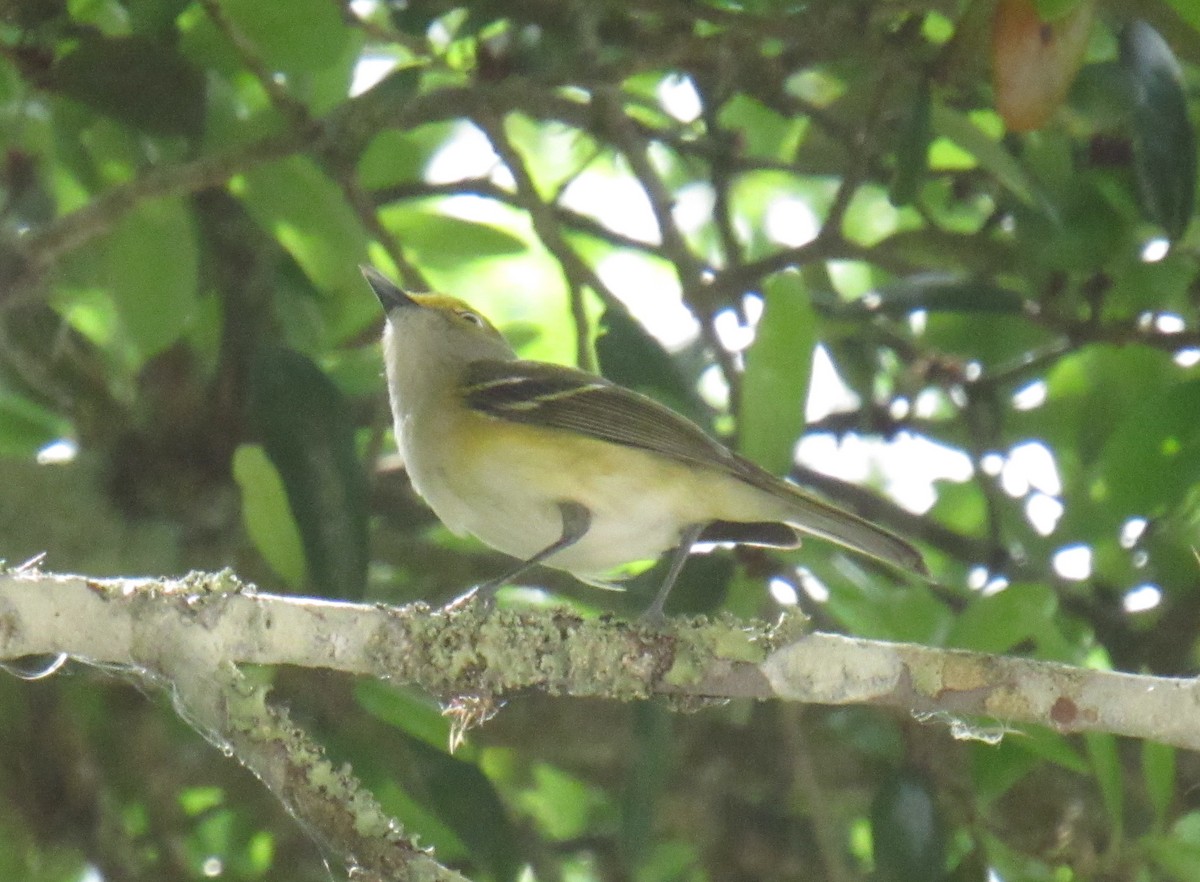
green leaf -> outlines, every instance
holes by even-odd
[[[69,430],[69,423],[59,415],[25,398],[0,391],[0,456],[30,457],[48,443],[67,434]]]
[[[722,127],[737,134],[739,152],[746,157],[755,157],[778,161],[788,161],[794,154],[800,142],[803,125],[800,118],[787,118],[753,98],[743,94],[736,94],[723,104],[717,117]]]
[[[414,130],[404,130],[388,129],[380,132],[371,139],[358,162],[358,181],[364,189],[373,190],[400,183],[419,182],[426,166],[436,150],[451,139],[456,131],[455,123],[440,123],[423,126]]]
[[[993,745],[974,744],[970,746],[971,772],[976,797],[982,806],[993,804],[1026,778],[1044,765],[1044,761],[1053,763],[1080,777],[1087,777],[1091,770],[1087,760],[1073,748],[1071,739],[1049,729],[1033,726],[1007,735],[1000,743]]]
[[[1057,611],[1057,598],[1045,585],[1023,584],[1010,586],[1003,591],[973,600],[956,620],[948,640],[949,645],[983,652],[1004,653],[1023,642],[1035,640]]]
[[[158,37],[169,42],[177,17],[189,3],[189,0],[123,0],[123,5],[128,11],[130,27],[134,32]]]
[[[1033,0],[1039,18],[1044,22],[1053,22],[1069,13],[1084,0]]]
[[[667,604],[668,613],[672,615],[700,615],[711,614],[720,609],[752,617],[761,606],[763,598],[763,585],[761,579],[746,579],[732,585],[735,567],[732,557],[723,554],[691,555],[687,561]],[[655,565],[622,584],[624,591],[618,604],[631,618],[644,610],[662,584],[670,565],[669,554],[658,561]],[[746,592],[740,596],[736,595],[739,588]]]
[[[300,157],[291,158],[253,169],[231,183],[231,189],[259,225],[274,236],[302,269],[314,286],[323,293],[337,293],[343,295],[322,300],[319,305],[326,310],[326,331],[329,338],[336,340],[349,333],[355,333],[377,316],[378,304],[365,291],[358,265],[367,260],[368,238],[355,212],[346,202],[338,186],[308,159]]]
[[[644,860],[653,843],[654,820],[659,814],[658,810],[670,765],[668,760],[672,727],[671,713],[661,704],[639,700],[633,707],[633,721],[632,744],[627,763],[628,770],[621,808],[621,843],[636,865]]]
[[[875,867],[880,879],[886,882],[937,882],[944,877],[946,831],[937,811],[934,788],[925,775],[913,769],[904,769],[895,773],[877,792],[871,806],[871,822]]]
[[[764,311],[759,322],[755,341],[747,353],[739,418],[741,452],[776,475],[786,473],[792,465],[794,447],[805,426],[805,412],[813,355],[817,340],[815,315],[801,276],[794,272],[784,272],[771,277],[764,286]]]
[[[193,217],[183,199],[170,198],[143,202],[123,219],[106,239],[104,266],[106,282],[128,340],[136,348],[139,359],[149,358],[172,344],[184,331],[196,304],[198,263],[199,259]]]
[[[1020,747],[1021,740],[1011,736],[994,745],[975,743],[969,745],[972,779],[975,794],[981,805],[986,806],[1000,798],[1027,775],[1038,763],[1037,758]],[[1087,774],[1086,762],[1079,762],[1082,773]]]
[[[956,482],[945,480],[935,481],[937,497],[934,507],[930,510],[929,515],[934,521],[944,524],[952,524],[965,535],[979,536],[983,534],[986,528],[987,510],[987,501],[977,482],[972,481]]]
[[[381,218],[420,263],[431,268],[452,270],[465,262],[500,256],[518,255],[528,251],[528,243],[513,232],[488,224],[458,218],[433,209],[408,205],[393,205],[379,211]]]
[[[1085,64],[1080,70],[1068,96],[1069,103],[1073,111],[1086,118],[1095,130],[1126,128],[1131,115],[1132,101],[1129,80],[1119,62],[1114,60]]]
[[[408,739],[414,767],[422,782],[421,801],[432,807],[468,848],[473,860],[484,866],[492,877],[503,882],[517,879],[520,866],[516,845],[518,837],[506,810],[491,782],[474,763],[464,761],[428,745],[423,741]]]
[[[1200,31],[1200,5],[1198,5],[1192,0],[1166,0],[1166,3],[1178,14],[1181,19],[1185,21],[1195,30]]]
[[[1030,428],[1038,429],[1062,454],[1076,457],[1086,467],[1098,461],[1114,432],[1124,424],[1132,444],[1137,442],[1137,422],[1128,422],[1135,412],[1150,390],[1160,390],[1171,386],[1178,373],[1169,353],[1142,346],[1095,345],[1059,360],[1046,376],[1048,407],[1037,409],[1043,425],[1037,426],[1032,419],[1036,411],[1025,415]]]
[[[1148,797],[1154,812],[1157,827],[1162,830],[1170,817],[1168,813],[1175,801],[1177,756],[1176,749],[1172,746],[1145,740],[1142,744],[1142,771]]]
[[[1075,749],[1070,739],[1052,730],[1039,727],[1030,727],[1011,741],[1021,750],[1046,761],[1054,763],[1079,775],[1087,775],[1089,771],[1088,760]]]
[[[902,125],[895,148],[896,164],[890,190],[891,201],[896,205],[907,205],[914,201],[928,169],[928,157],[932,134],[931,115],[932,103],[929,79],[923,77],[917,85],[913,99]]]
[[[50,71],[51,83],[57,91],[117,120],[152,134],[194,136],[201,132],[205,116],[205,82],[203,73],[184,58],[168,43],[141,36],[105,37],[88,31],[80,40],[75,49],[61,58]]]
[[[220,0],[221,6],[241,33],[253,43],[271,69],[295,72],[319,70],[336,63],[347,49],[351,34],[337,6],[324,0],[290,0],[286,3],[261,2],[257,0]]]
[[[954,354],[964,359],[976,361],[987,368],[999,365],[1008,365],[1027,356],[1029,352],[1052,344],[1054,336],[1048,329],[1029,321],[1026,317],[994,313],[990,315],[942,312],[930,312],[921,337],[923,344],[946,354]]]
[[[424,694],[417,694],[390,684],[371,679],[358,681],[355,686],[355,698],[362,707],[375,717],[436,749],[444,749],[450,742],[450,722],[434,701]],[[469,744],[459,749],[467,751],[472,750]]]
[[[599,321],[600,331],[595,343],[597,358],[602,375],[618,384],[647,394],[702,425],[710,423],[708,409],[696,393],[694,384],[685,378],[679,356],[673,356],[622,307],[608,307]]]
[[[1119,841],[1123,835],[1124,825],[1124,794],[1123,771],[1114,736],[1106,733],[1088,732],[1083,736],[1095,779],[1099,787],[1104,805],[1111,823],[1112,835]]]
[[[1134,162],[1143,209],[1148,218],[1161,226],[1173,241],[1182,236],[1191,220],[1195,200],[1197,161],[1195,132],[1189,117],[1181,68],[1168,44],[1154,28],[1142,21],[1133,21],[1120,35],[1120,59],[1131,85]]]
[[[355,72],[363,56],[366,34],[360,30],[352,30],[341,43],[342,53],[332,61],[316,70],[307,70],[290,78],[289,83],[291,94],[306,105],[313,116],[325,116],[331,112],[341,110],[354,84]],[[357,155],[357,144],[348,155]]]
[[[967,116],[936,102],[932,109],[933,130],[938,136],[946,138],[973,156],[980,166],[993,174],[1008,189],[1024,203],[1035,204],[1038,200],[1036,184],[1016,158],[1006,150],[1003,144],[990,137]]]
[[[1092,474],[1090,493],[1093,502],[1110,513],[1115,521],[1129,515],[1155,515],[1168,510],[1186,494],[1200,478],[1200,379],[1192,379],[1144,391],[1142,399],[1132,405],[1108,441]]]
[[[361,598],[365,585],[367,562],[367,489],[365,476],[355,450],[354,425],[346,403],[336,386],[307,358],[291,350],[265,346],[257,353],[252,371],[252,417],[268,455],[282,477],[290,506],[303,540],[310,578],[315,588],[328,597]]]
[[[533,768],[533,785],[523,787],[519,794],[519,803],[522,810],[532,816],[548,838],[563,841],[587,835],[589,824],[595,821],[595,816],[605,803],[602,791],[554,766],[539,762]]]
[[[1122,214],[1093,179],[1064,170],[1046,171],[1046,175],[1065,174],[1070,176],[1070,185],[1057,188],[1053,196],[1037,207],[1018,206],[1014,211],[1017,241],[1023,259],[1051,270],[1067,269],[1089,272],[1108,264],[1126,248],[1135,217]]]
[[[1117,268],[1113,275],[1113,285],[1105,297],[1105,308],[1111,314],[1135,317],[1147,312],[1160,312],[1176,311],[1182,313],[1189,308],[1191,287],[1196,277],[1194,258],[1174,250],[1161,260],[1146,262],[1136,255],[1130,255],[1128,261]]]
[[[821,570],[813,566],[814,571],[831,590],[827,608],[829,613],[850,632],[867,638],[929,644],[943,642],[954,618],[942,602],[923,586],[913,586],[901,591],[893,586],[874,583],[864,591],[847,586],[845,576],[836,571],[828,577],[823,576]]]
[[[1142,843],[1157,866],[1176,882],[1192,882],[1200,877],[1200,812],[1193,811],[1182,816],[1173,826],[1169,835],[1153,836],[1145,837]]]
[[[253,169],[234,182],[232,188],[259,225],[274,234],[319,288],[337,288],[350,279],[356,280],[355,289],[361,288],[361,277],[356,266],[366,258],[367,238],[355,213],[345,201],[339,187],[308,159],[300,157],[291,158]]]
[[[298,528],[289,508],[287,494],[281,477],[260,445],[241,445],[235,450],[232,464],[233,476],[240,490],[243,523],[255,547],[275,572],[280,575],[290,588],[299,589],[304,585],[307,573],[303,545]]]

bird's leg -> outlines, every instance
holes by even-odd
[[[706,525],[702,524],[695,524],[686,528],[683,532],[678,546],[675,551],[667,574],[654,599],[641,616],[641,620],[656,624],[665,620],[664,606],[668,596],[679,576],[693,546],[701,535]]]
[[[571,501],[560,501],[558,505],[561,514],[562,532],[558,539],[502,576],[481,584],[472,594],[487,605],[491,605],[499,588],[536,566],[554,554],[578,542],[589,531],[591,520],[591,514],[588,508],[579,503]]]

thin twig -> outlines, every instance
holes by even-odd
[[[200,0],[201,5],[218,30],[230,41],[241,63],[256,79],[274,106],[293,128],[304,129],[313,121],[307,107],[290,93],[281,79],[277,78],[261,56],[257,47],[230,18],[216,0]]]
[[[490,111],[484,110],[474,114],[474,120],[487,137],[496,153],[508,168],[514,179],[518,199],[529,215],[536,233],[561,266],[570,296],[571,310],[576,329],[577,361],[584,369],[594,369],[590,333],[582,291],[588,287],[609,306],[624,307],[591,266],[582,259],[564,237],[556,214],[550,205],[542,199],[523,159],[506,134],[503,119]]]
[[[430,288],[421,270],[408,259],[397,237],[383,224],[374,200],[362,190],[358,183],[353,168],[333,174],[346,200],[355,211],[364,226],[387,253],[399,272],[402,285],[409,290],[424,291]]]
[[[223,184],[235,175],[261,163],[289,155],[297,149],[300,138],[293,132],[268,137],[256,142],[186,163],[167,165],[149,169],[136,179],[103,192],[79,209],[31,233],[21,240],[21,251],[35,270],[45,270],[64,255],[112,229],[129,211],[146,201]]]
[[[735,413],[739,412],[741,395],[741,378],[735,358],[722,343],[716,331],[715,318],[718,311],[724,304],[714,297],[715,289],[706,281],[704,267],[689,245],[675,222],[673,214],[674,200],[662,178],[654,168],[648,154],[648,143],[625,113],[618,95],[608,90],[597,93],[597,104],[607,132],[630,166],[631,171],[646,193],[659,230],[664,252],[675,268],[684,301],[690,305],[699,320],[703,339],[717,361],[729,390],[730,410]]]
[[[525,208],[519,195],[486,178],[467,178],[458,181],[439,183],[416,181],[395,184],[373,191],[370,195],[377,206],[404,200],[443,196],[470,195],[485,197],[512,206]],[[602,240],[612,245],[660,257],[664,256],[660,244],[644,240],[610,228],[591,216],[578,212],[555,201],[547,201],[548,205],[562,227]]]
[[[631,171],[646,193],[659,230],[665,252],[674,265],[686,299],[697,304],[702,302],[703,279],[701,262],[691,249],[673,217],[674,198],[649,159],[647,141],[639,135],[624,112],[618,94],[600,93],[595,102],[604,122],[605,129],[630,166]]]

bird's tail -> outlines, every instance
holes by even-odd
[[[781,519],[800,532],[819,537],[883,562],[926,578],[930,576],[921,553],[908,542],[895,534],[864,519],[813,496],[791,483],[779,481],[787,490],[789,512]]]

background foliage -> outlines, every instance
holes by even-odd
[[[217,0],[9,0],[0,7],[0,549],[12,565],[46,551],[48,568],[99,575],[230,567],[267,589],[389,601],[444,600],[503,567],[503,559],[438,527],[394,466],[376,342],[382,318],[356,267],[370,260],[413,286],[451,290],[488,312],[529,357],[584,363],[670,402],[756,459],[917,540],[927,552],[938,586],[904,585],[813,542],[796,556],[719,552],[689,563],[672,611],[771,615],[795,601],[825,629],[1156,673],[1193,674],[1200,617],[1195,534],[1200,512],[1200,227],[1194,221],[1200,18],[1191,0],[991,2],[425,3]],[[309,672],[274,671],[276,692],[440,858],[477,878],[1023,880],[1200,879],[1200,767],[1192,756],[1154,745],[1026,730],[996,743],[954,742],[946,727],[862,710],[735,705],[679,716],[663,708],[518,696],[452,757],[435,702],[391,687]],[[329,878],[320,853],[259,785],[185,726],[166,703],[113,676],[75,667],[44,682],[0,681],[0,877],[29,879]],[[644,605],[656,572],[633,581],[627,595],[598,594],[547,572],[536,579],[564,603],[628,613]],[[827,476],[833,470],[883,492],[870,495]]]

